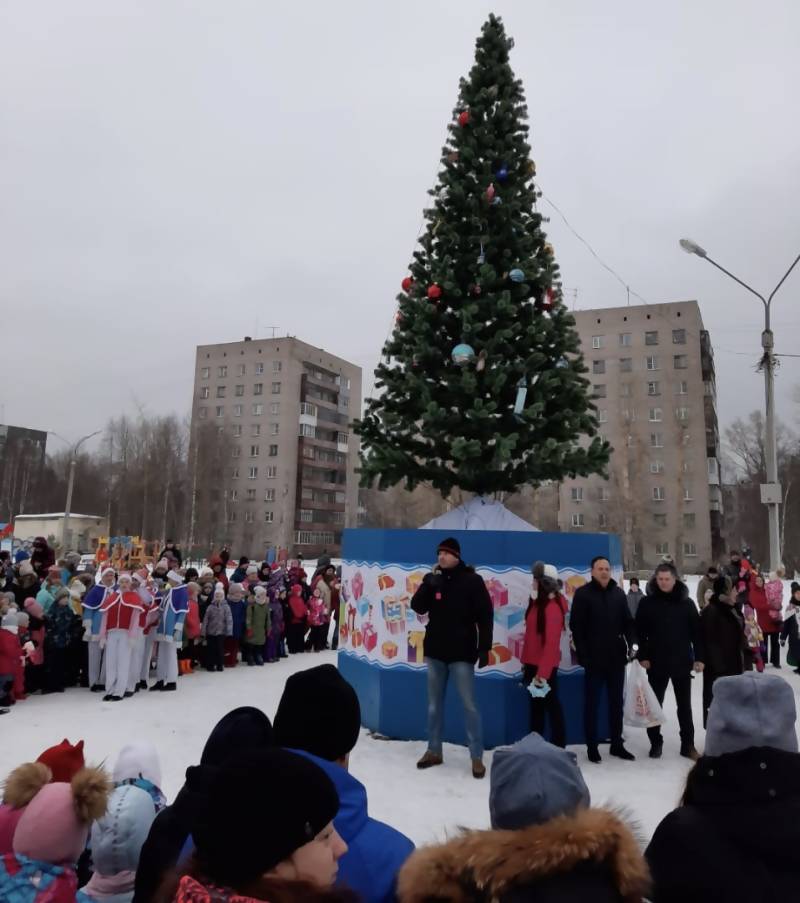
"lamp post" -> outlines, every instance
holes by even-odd
[[[61,541],[62,555],[66,553],[69,520],[71,507],[75,473],[77,462],[77,454],[80,447],[84,442],[102,432],[98,430],[79,439],[72,448],[70,454],[70,465],[67,492],[64,512]]]
[[[799,254],[767,299],[747,284],[709,257],[705,249],[690,239],[683,238],[679,242],[680,247],[686,252],[704,259],[759,299],[764,307],[764,328],[761,334],[761,342],[763,353],[761,364],[764,372],[766,408],[765,417],[765,445],[766,483],[761,485],[761,502],[767,505],[769,536],[769,566],[771,571],[777,569],[781,563],[779,506],[781,502],[781,489],[778,482],[777,463],[777,449],[774,404],[774,371],[775,367],[774,338],[771,328],[771,304],[772,300],[800,259]]]

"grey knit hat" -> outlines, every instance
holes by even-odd
[[[720,678],[714,683],[712,704],[709,711],[706,737],[705,756],[718,756],[754,747],[768,747],[794,753],[798,753],[798,741],[795,726],[797,716],[794,693],[788,683],[779,676],[747,672],[741,675]]]
[[[577,763],[575,754],[547,743],[539,734],[532,733],[515,744],[495,751],[491,768],[489,805],[492,828],[514,830],[545,822],[559,815],[573,813],[576,809],[590,806],[590,794]]]

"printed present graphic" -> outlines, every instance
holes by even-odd
[[[424,572],[416,571],[406,576],[406,590],[412,597],[421,584],[424,578]]]
[[[399,597],[392,595],[388,595],[383,598],[381,604],[383,618],[390,633],[395,634],[402,633],[405,629],[406,613],[409,607],[409,597],[405,594]]]
[[[356,571],[351,581],[351,587],[354,600],[358,600],[363,593],[364,583],[363,577],[360,571]]]
[[[346,614],[346,625],[351,633],[355,630],[355,618],[357,610],[352,604],[348,604]]]
[[[395,581],[390,575],[386,574],[381,574],[378,578],[378,586],[381,591],[388,589],[395,586]]]
[[[397,644],[392,641],[384,641],[381,646],[381,650],[382,654],[385,658],[392,659],[397,656],[398,650]]]
[[[520,659],[524,646],[525,631],[517,631],[519,632],[510,633],[507,638],[507,645],[515,658]]]
[[[367,616],[370,606],[370,602],[365,598],[358,602],[357,607],[357,611],[361,618],[365,618]]]
[[[363,643],[363,635],[361,629],[354,629],[351,634],[351,642],[353,647],[356,648],[360,647]]]
[[[409,663],[414,663],[421,664],[424,660],[424,653],[423,648],[425,635],[424,631],[415,631],[408,632],[407,639],[407,659]]]
[[[374,626],[370,621],[363,625],[363,640],[364,648],[369,652],[375,649],[377,642],[377,633]]]
[[[505,646],[501,644],[494,644],[488,655],[490,665],[498,665],[510,661],[512,657],[511,651]]]
[[[494,622],[509,631],[513,628],[522,623],[524,619],[525,609],[521,607],[506,605],[494,610]]]
[[[509,597],[508,592],[508,588],[496,578],[493,577],[484,581],[490,596],[492,603],[494,609],[508,605]]]
[[[339,633],[340,637],[340,641],[342,644],[346,644],[348,640],[349,635],[349,631],[346,623],[343,623],[340,628]]]

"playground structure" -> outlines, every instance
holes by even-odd
[[[104,536],[99,538],[95,556],[98,567],[102,564],[109,564],[116,570],[129,570],[144,567],[153,567],[160,548],[160,542],[156,540],[143,540],[138,536]]]

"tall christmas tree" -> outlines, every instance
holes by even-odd
[[[515,78],[508,59],[514,41],[506,35],[501,19],[491,15],[477,40],[475,63],[467,79],[462,79],[441,169],[432,207],[424,212],[428,224],[402,286],[395,326],[375,374],[380,395],[368,401],[364,418],[354,426],[362,441],[362,482],[385,488],[404,480],[408,489],[427,481],[446,497],[454,486],[480,495],[513,492],[523,485],[604,471],[611,448],[599,436],[574,320],[562,303],[559,271],[536,208],[535,166],[530,156],[526,108],[521,81]]]

